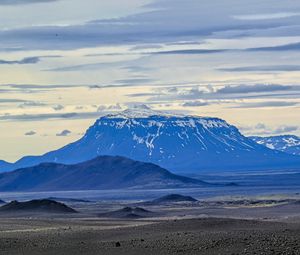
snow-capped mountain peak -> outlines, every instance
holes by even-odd
[[[105,119],[115,119],[117,122],[117,119],[133,120],[133,124],[139,119],[151,119],[150,125],[158,125],[162,126],[164,121],[170,121],[175,125],[183,127],[184,126],[195,127],[196,123],[201,124],[204,128],[208,128],[225,127],[229,128],[231,126],[227,122],[221,119],[217,118],[207,117],[203,117],[192,115],[186,115],[163,111],[154,110],[145,105],[137,105],[139,106],[132,107],[120,112],[115,113],[111,113],[107,115],[101,117],[98,121]]]
[[[190,172],[236,170],[269,170],[300,167],[300,158],[267,148],[242,135],[236,127],[219,118],[204,117],[185,115],[176,115],[153,110],[148,107],[136,107],[117,113],[110,114],[100,117],[86,132],[82,138],[60,149],[35,157],[24,157],[13,165],[12,169],[36,165],[42,162],[52,162],[70,164],[81,162],[103,155],[122,156],[140,161],[155,163],[167,169],[183,173]]]
[[[164,112],[153,110],[152,109],[147,107],[148,108],[129,108],[121,112],[113,113],[106,115],[106,117],[111,118],[123,118],[127,119],[136,118],[147,118],[153,116],[167,116],[168,114]]]
[[[253,140],[259,144],[263,145],[271,149],[272,149],[295,155],[300,155],[300,137],[298,137],[294,135],[280,135],[280,136],[260,137],[257,136],[249,137]]]

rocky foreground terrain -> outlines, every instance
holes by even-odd
[[[17,254],[43,255],[54,254],[58,255],[95,254],[200,254],[289,254],[300,254],[300,223],[281,223],[246,220],[211,218],[197,219],[169,220],[160,221],[118,220],[113,221],[95,219],[91,220],[63,220],[5,219],[0,219],[0,254],[5,255]]]
[[[191,201],[190,197],[175,195],[160,198],[163,203],[143,203],[131,204],[127,202],[116,201],[80,202],[72,200],[68,200],[67,206],[74,209],[78,213],[67,213],[48,211],[20,211],[0,212],[0,255],[82,255],[109,254],[115,255],[190,254],[221,255],[254,254],[281,254],[300,255],[300,204],[298,198],[266,198],[256,199],[252,198],[236,200],[223,200]],[[32,206],[32,201],[23,204]],[[188,201],[181,201],[184,197]],[[181,202],[177,202],[179,196]],[[175,198],[176,202],[170,200]]]

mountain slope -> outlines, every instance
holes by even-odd
[[[273,149],[294,155],[299,155],[300,157],[300,137],[298,137],[294,135],[280,135],[282,136],[277,136],[263,137],[255,136],[249,137],[253,140],[259,144],[263,145],[271,149]]]
[[[14,168],[14,165],[5,161],[1,160],[0,161],[0,171],[3,169],[9,169]]]
[[[74,165],[67,165],[52,163],[44,163],[33,167],[25,168],[5,173],[0,174],[0,191],[38,191],[77,190],[94,190],[105,189],[128,188],[158,188],[193,187],[201,185],[208,185],[207,183],[194,179],[175,175],[164,169],[156,165],[149,163],[144,163],[121,157],[101,156],[92,160]]]
[[[52,162],[70,164],[86,161],[100,155],[118,155],[145,162],[151,162],[173,171],[180,172],[222,171],[291,169],[300,168],[300,158],[267,148],[242,135],[237,128],[220,119],[194,116],[176,116],[147,109],[141,110],[129,110],[116,114],[107,115],[100,118],[89,128],[81,139],[58,150],[39,156],[24,157],[8,168],[2,170],[8,170],[35,165],[44,162]]]

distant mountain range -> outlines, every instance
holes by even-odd
[[[284,152],[290,154],[295,155],[299,155],[300,157],[300,137],[298,137],[294,135],[283,135],[279,136],[273,136],[265,137],[253,136],[248,138],[250,138],[259,144],[263,145],[271,149],[272,149]]]
[[[145,163],[136,161],[122,157],[104,156],[100,156],[92,160],[74,165],[68,165],[53,163],[43,163],[33,167],[25,168],[5,173],[0,174],[0,191],[37,191],[90,190],[112,189],[131,188],[179,188],[190,187],[209,186],[210,184],[194,179],[173,174],[166,170],[158,166],[151,163]]]
[[[145,162],[150,162],[177,173],[196,173],[224,171],[248,171],[255,170],[259,171],[272,170],[300,169],[300,157],[283,153],[263,146],[242,135],[236,127],[221,119],[205,117],[176,115],[159,112],[146,108],[140,109],[127,110],[119,113],[106,115],[100,118],[89,128],[81,139],[62,148],[45,154],[41,156],[27,156],[12,164],[3,161],[0,165],[2,172],[35,165],[45,162],[72,164],[86,161],[101,155],[122,156]]]

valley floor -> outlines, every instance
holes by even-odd
[[[169,220],[157,222],[113,221],[98,221],[82,220],[77,222],[60,220],[51,221],[47,220],[31,220],[27,219],[11,220],[1,219],[0,244],[0,254],[5,255],[47,255],[53,254],[57,255],[96,254],[138,254],[236,254],[300,254],[300,223],[281,223],[246,220],[211,218],[200,219]]]
[[[96,217],[94,213],[102,208],[103,211],[109,211],[125,205],[114,203],[110,204],[94,203],[88,204],[72,204],[81,213],[76,216],[58,215],[36,215],[26,216],[0,215],[0,255],[77,255],[81,254],[88,255],[106,254],[119,255],[126,254],[130,255],[165,254],[219,254],[223,255],[232,254],[287,254],[296,255],[300,254],[300,204],[296,202],[280,202],[274,205],[257,204],[253,205],[237,202],[233,205],[229,202],[221,205],[215,202],[208,204],[191,205],[187,204],[157,206],[144,206],[149,210],[161,213],[160,217],[144,219],[106,219]]]

